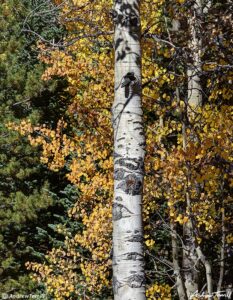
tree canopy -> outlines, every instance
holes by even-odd
[[[44,1],[51,4],[47,10],[41,9],[38,3],[28,17],[17,19],[8,13],[8,4],[0,5],[8,21],[1,20],[7,34],[13,29],[16,35],[23,22],[24,36],[8,38],[7,44],[1,43],[0,67],[4,75],[0,82],[2,118],[1,163],[0,176],[2,177],[3,239],[12,239],[15,225],[22,236],[26,227],[31,232],[40,211],[46,209],[42,227],[51,224],[46,214],[51,214],[49,207],[53,201],[46,182],[56,183],[53,192],[63,191],[56,200],[67,212],[59,210],[59,222],[54,220],[55,235],[60,236],[62,242],[46,247],[47,253],[43,260],[28,259],[26,265],[36,283],[43,283],[49,299],[112,299],[112,217],[112,210],[114,186],[113,168],[114,160],[113,153],[112,106],[114,98],[114,53],[119,45],[113,38],[117,16],[112,1]],[[202,299],[201,293],[214,295],[231,287],[232,257],[232,112],[232,43],[231,34],[232,1],[143,0],[140,7],[142,60],[142,104],[146,143],[142,214],[143,218],[146,297],[152,299]],[[9,248],[11,241],[1,243],[2,252]],[[129,49],[127,44],[121,50],[122,59]],[[38,21],[44,14],[44,24]],[[6,264],[11,265],[10,258],[6,258]],[[29,244],[29,240],[24,238],[22,243]],[[58,190],[57,181],[63,186]],[[23,257],[20,266],[27,261]],[[121,209],[121,215],[128,214]],[[3,140],[7,131],[7,141]]]

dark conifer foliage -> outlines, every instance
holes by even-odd
[[[53,230],[48,225],[59,221],[58,215],[63,212],[65,208],[56,194],[66,186],[62,173],[53,174],[47,170],[45,166],[40,163],[40,150],[31,147],[26,137],[22,137],[19,133],[9,129],[7,123],[12,122],[18,123],[28,116],[34,124],[38,122],[53,126],[60,114],[65,108],[64,102],[60,101],[61,95],[65,97],[64,89],[66,85],[64,81],[59,80],[48,83],[42,82],[41,77],[44,67],[42,63],[38,61],[37,38],[34,33],[24,30],[29,29],[41,35],[48,40],[56,40],[57,36],[62,37],[63,29],[57,25],[54,11],[52,19],[49,14],[52,9],[52,1],[31,1],[8,0],[0,2],[0,131],[0,293],[17,294],[28,294],[36,288],[30,279],[24,263],[31,259],[42,261],[47,248],[53,244],[56,237]],[[40,5],[40,14],[37,13]]]

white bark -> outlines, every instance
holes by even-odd
[[[182,261],[183,273],[181,278],[181,272],[176,272],[176,281],[177,289],[179,296],[180,300],[185,298],[190,299],[198,290],[198,273],[196,268],[197,260],[197,256],[195,253],[195,239],[193,235],[193,231],[191,219],[189,219],[188,222],[183,225],[183,234],[184,240]],[[182,122],[182,128],[183,150],[186,151],[187,149],[187,145],[186,126],[184,120]],[[186,192],[186,201],[187,211],[190,216],[191,207],[190,198],[188,192]],[[179,88],[176,88],[176,95],[179,104],[180,102],[180,97]],[[174,253],[175,250],[173,249],[173,257],[174,267],[179,268],[178,262],[174,261]],[[177,242],[174,236],[172,236],[172,243],[174,249]]]
[[[196,0],[193,9],[193,14],[189,21],[191,37],[190,45],[192,64],[189,65],[187,73],[188,77],[188,113],[191,123],[193,122],[193,116],[195,119],[195,114],[197,110],[202,104],[202,94],[201,81],[200,77],[202,72],[201,53],[202,49],[201,26],[201,19],[203,15],[203,0]],[[191,214],[191,200],[188,190],[186,194],[187,208],[190,220],[184,225],[185,245],[183,264],[184,269],[186,269],[185,274],[185,284],[188,297],[198,291],[198,275],[196,268],[198,264],[200,260],[204,266],[206,275],[206,281],[208,296],[209,300],[213,299],[212,295],[213,291],[212,271],[210,262],[207,259],[202,251],[201,247],[198,245],[194,230],[194,226]],[[184,136],[184,140],[186,140],[185,127],[183,131]],[[184,151],[186,151],[186,144],[184,147]]]
[[[198,258],[203,264],[205,268],[206,278],[207,287],[208,295],[208,299],[211,300],[213,299],[213,289],[212,274],[212,270],[210,262],[207,259],[203,253],[199,245],[198,247],[197,245],[196,249],[196,253],[197,251]]]
[[[188,66],[187,74],[188,80],[188,117],[192,120],[198,107],[200,107],[202,103],[202,93],[200,81],[201,67],[201,45],[202,47],[201,34],[199,24],[202,6],[202,0],[196,0],[196,1],[192,8],[192,15],[193,16],[189,17],[190,39],[189,46],[191,54],[191,62]],[[183,229],[185,249],[183,249],[183,264],[185,284],[186,292],[189,299],[190,297],[198,291],[198,274],[197,270],[198,258],[195,247],[195,239],[193,230],[194,230],[191,218],[191,209],[190,196],[188,190],[186,193],[186,199],[187,211],[189,215],[189,221],[183,225]],[[184,122],[183,125],[183,148],[186,152],[187,141],[186,132],[186,127]]]
[[[202,0],[197,0],[193,7],[193,15],[190,17],[189,22],[190,31],[191,35],[190,46],[192,63],[189,64],[187,73],[188,77],[188,102],[190,110],[194,112],[202,103],[202,90],[200,82],[200,76],[202,68],[201,63],[201,55],[202,43],[200,25],[200,17],[202,13]]]
[[[198,273],[197,269],[198,265],[198,258],[195,252],[195,239],[193,235],[193,229],[192,222],[190,219],[188,222],[184,224],[183,229],[184,239],[183,260],[183,264],[184,282],[187,295],[188,299],[191,299],[192,295],[194,295],[197,291],[198,293]],[[190,205],[188,204],[187,204],[189,212],[190,210]],[[186,201],[189,202],[188,200]],[[188,198],[188,194],[187,197]]]
[[[187,297],[184,284],[183,278],[181,272],[178,255],[179,255],[178,243],[178,239],[177,234],[175,227],[173,223],[171,223],[171,230],[172,248],[172,252],[173,264],[174,272],[176,280],[176,286],[179,298],[179,300],[187,300]]]
[[[141,58],[140,35],[140,13],[139,8],[140,4],[140,0],[116,0],[113,13],[115,25],[115,98],[112,110],[113,114],[114,142],[114,190],[113,213],[113,288],[115,300],[145,300],[145,292],[144,257],[143,246],[142,207],[142,197],[144,164],[145,146],[145,139],[143,125],[141,103]]]
[[[225,209],[223,206],[222,217],[222,236],[220,256],[220,269],[219,278],[217,286],[217,291],[221,291],[224,276],[225,264],[225,252],[226,236],[225,219]]]

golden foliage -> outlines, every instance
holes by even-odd
[[[84,230],[73,237],[66,236],[66,249],[53,249],[48,255],[49,265],[28,264],[29,268],[39,274],[37,278],[45,283],[47,289],[57,300],[76,297],[91,294],[100,294],[103,288],[111,289],[111,262],[110,258],[111,244],[111,203],[113,195],[113,172],[111,114],[114,93],[113,78],[113,68],[112,25],[109,14],[112,3],[105,0],[99,1],[80,1],[73,1],[73,8],[64,4],[61,18],[70,32],[67,42],[69,44],[64,51],[47,49],[43,44],[38,44],[41,51],[40,58],[48,67],[42,78],[48,80],[55,76],[65,77],[68,82],[67,90],[72,97],[65,118],[60,120],[55,129],[50,129],[45,126],[33,126],[27,119],[19,125],[8,124],[12,128],[16,129],[23,135],[27,134],[32,145],[40,145],[42,149],[42,161],[55,172],[67,165],[67,177],[70,182],[77,186],[82,194],[68,215],[81,221],[84,225]],[[184,87],[186,78],[184,71],[180,71],[179,76],[154,59],[155,54],[165,60],[172,59],[175,51],[173,46],[146,38],[143,42],[142,72],[143,78],[143,102],[145,113],[147,152],[145,164],[145,172],[143,216],[145,225],[145,243],[149,250],[153,250],[156,240],[153,236],[153,221],[162,200],[166,207],[165,214],[170,221],[182,226],[191,219],[197,230],[196,239],[199,244],[205,239],[221,231],[221,223],[219,213],[222,207],[233,202],[223,187],[233,185],[229,167],[232,162],[232,108],[227,105],[215,105],[220,100],[229,100],[232,96],[232,91],[225,82],[233,79],[231,73],[219,75],[214,80],[207,80],[206,86],[209,90],[208,103],[195,112],[189,119],[189,124],[185,126],[182,117],[187,111],[185,99],[179,99],[176,94],[176,88]],[[142,32],[159,34],[167,30],[163,14],[165,0],[142,1]],[[171,299],[171,287],[154,283],[147,290],[147,299]],[[81,255],[76,249],[80,246],[87,251]],[[211,70],[216,66],[204,65],[204,70]],[[77,40],[73,34],[75,30],[81,33]],[[232,244],[232,235],[227,235],[227,242]],[[173,1],[179,6],[185,1]],[[191,204],[187,208],[187,196]],[[182,146],[185,138],[186,149]]]

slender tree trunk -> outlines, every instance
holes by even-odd
[[[184,240],[183,259],[183,264],[184,276],[186,292],[189,300],[195,293],[196,292],[198,292],[198,274],[197,270],[198,262],[198,258],[195,252],[195,241],[192,223],[191,216],[190,211],[191,213],[191,208],[189,194],[187,191],[186,196],[187,210],[189,217],[189,218],[188,222],[184,224],[183,229]]]
[[[207,289],[208,295],[208,299],[211,300],[213,299],[213,287],[212,274],[212,270],[210,262],[207,259],[203,253],[201,248],[198,244],[196,247],[196,251],[198,256],[198,258],[203,264],[205,268],[206,278]]]
[[[191,62],[188,66],[187,74],[188,78],[188,116],[191,120],[195,116],[195,112],[197,108],[201,106],[202,100],[202,96],[200,80],[201,68],[201,39],[198,21],[198,16],[200,16],[201,4],[201,0],[197,0],[192,8],[192,15],[189,19],[190,37],[190,42],[189,44],[191,52]],[[189,299],[194,293],[198,291],[198,274],[197,270],[198,258],[195,247],[195,240],[192,223],[190,196],[189,195],[188,187],[187,186],[186,197],[186,201],[187,211],[189,215],[189,221],[183,225],[183,229],[185,249],[183,249],[183,264],[185,283],[186,291]],[[184,121],[183,126],[183,148],[185,152],[186,150],[187,139],[186,134],[186,125]]]
[[[195,239],[193,235],[193,231],[191,219],[190,218],[188,222],[183,225],[183,242],[184,242],[182,254],[183,279],[180,272],[176,274],[176,278],[177,290],[179,295],[179,299],[184,299],[184,296],[189,299],[198,291],[198,275],[196,267],[197,260],[197,256],[195,253]],[[186,153],[187,149],[187,142],[185,118],[182,121],[182,135],[183,143],[182,141],[183,149]],[[190,217],[190,209],[191,211],[189,193],[187,189],[186,196],[186,203],[187,211]],[[176,95],[179,104],[180,102],[180,97],[179,88],[176,88]],[[172,243],[178,243],[174,239],[172,236]],[[173,254],[173,263],[174,261],[174,252]],[[175,266],[176,261],[173,265]],[[182,283],[181,281],[182,278]]]
[[[188,77],[188,117],[192,124],[194,121],[197,110],[202,104],[202,97],[201,78],[200,78],[202,71],[201,57],[202,45],[201,30],[200,26],[203,13],[202,8],[203,0],[196,0],[193,6],[192,16],[189,20],[190,31],[191,35],[190,45],[192,62],[188,67],[187,73]],[[211,265],[203,253],[201,247],[197,244],[192,217],[191,201],[188,188],[187,186],[186,198],[187,210],[189,217],[189,221],[184,226],[185,249],[183,252],[183,266],[185,270],[185,283],[187,294],[189,298],[198,290],[198,273],[196,269],[198,266],[199,261],[201,261],[205,268],[208,297],[209,300],[213,299],[212,295],[213,291],[212,274]],[[185,124],[183,124],[183,148],[185,152],[186,150],[187,139],[185,131]],[[195,139],[194,135],[192,139]],[[190,181],[189,177],[188,181]]]
[[[225,244],[226,240],[225,223],[225,209],[223,206],[222,217],[222,241],[220,255],[220,269],[219,278],[217,286],[217,291],[221,291],[224,276],[225,262]]]
[[[180,300],[187,300],[187,296],[186,293],[183,279],[182,274],[180,269],[179,258],[178,259],[179,254],[178,243],[178,239],[176,229],[173,223],[171,223],[171,230],[172,248],[172,252],[173,264],[174,272],[176,279],[176,286],[178,294]]]
[[[143,126],[141,102],[141,67],[140,26],[140,0],[116,0],[114,9],[112,13],[115,26],[115,98],[112,110],[113,116],[114,140],[114,189],[113,212],[113,288],[115,300],[145,300],[145,293],[144,257],[143,246],[142,205],[143,180],[145,147],[145,139]]]
[[[192,62],[188,66],[187,74],[188,76],[188,98],[189,110],[195,112],[196,108],[200,107],[202,103],[202,90],[200,82],[200,77],[202,69],[201,60],[201,55],[202,43],[200,25],[200,17],[202,13],[202,0],[197,0],[193,6],[193,14],[189,20],[189,25],[191,37],[190,44],[191,54],[191,58]]]

